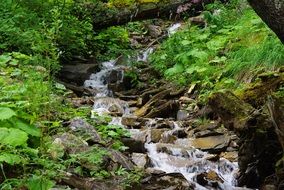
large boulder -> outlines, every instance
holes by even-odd
[[[230,92],[217,92],[210,97],[209,104],[211,108],[220,118],[225,127],[234,130],[239,137],[238,146],[239,146],[238,159],[240,174],[238,178],[238,186],[246,186],[250,188],[261,188],[261,186],[268,188],[271,183],[267,185],[265,180],[270,176],[274,176],[278,180],[273,180],[272,184],[279,189],[284,182],[283,167],[284,164],[280,160],[282,156],[284,144],[284,127],[283,123],[284,119],[284,99],[279,92],[277,97],[272,94],[284,83],[284,76],[282,71],[279,72],[264,74],[260,76],[258,80],[245,89],[237,96]],[[276,162],[278,166],[276,173]]]
[[[77,64],[73,65],[69,64],[70,65],[64,64],[63,63],[61,70],[59,71],[58,78],[63,81],[67,83],[71,83],[81,86],[84,84],[85,80],[89,79],[90,75],[99,71],[100,70],[99,65],[95,63],[96,64]]]
[[[94,126],[90,125],[89,123],[84,120],[80,118],[75,118],[70,121],[69,127],[77,136],[81,136],[83,138],[87,141],[91,141],[95,143],[99,143],[102,140],[99,134],[96,130]]]
[[[219,153],[222,151],[226,150],[226,149],[228,146],[230,141],[230,137],[223,135],[219,135],[217,136],[211,136],[199,138],[193,139],[192,144],[195,148],[205,151],[207,151],[211,153]]]

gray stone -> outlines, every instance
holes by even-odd
[[[189,116],[188,111],[184,110],[179,110],[177,113],[177,120],[181,121],[182,120],[186,120],[188,117]]]
[[[148,154],[136,153],[132,153],[132,154],[131,158],[134,164],[140,168],[146,168],[148,166],[150,161],[148,156],[146,155]]]
[[[100,136],[96,130],[94,126],[90,125],[89,123],[84,120],[80,118],[75,118],[70,121],[69,128],[73,131],[79,136],[86,140],[90,140],[97,143],[101,141],[101,137]]]

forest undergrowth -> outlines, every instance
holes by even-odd
[[[99,61],[113,59],[120,55],[129,55],[136,51],[130,45],[130,38],[129,31],[138,30],[136,25],[132,23],[122,26],[111,27],[101,31],[94,31],[92,24],[92,15],[89,9],[89,4],[96,4],[96,11],[105,8],[116,6],[130,6],[133,1],[110,1],[106,4],[97,0],[51,0],[47,1],[35,0],[3,0],[0,9],[0,126],[0,189],[14,189],[47,190],[54,186],[64,176],[64,172],[71,168],[76,174],[103,179],[120,176],[124,179],[125,186],[138,181],[141,175],[140,171],[127,171],[120,167],[112,171],[105,170],[101,164],[104,157],[109,152],[96,145],[92,146],[93,151],[65,156],[61,147],[54,146],[52,136],[66,132],[64,123],[76,117],[81,117],[94,125],[104,139],[102,143],[115,150],[124,151],[126,147],[120,142],[120,138],[126,135],[124,129],[106,125],[104,121],[110,118],[102,118],[100,122],[90,119],[91,107],[74,108],[66,99],[73,94],[63,86],[56,82],[55,75],[59,71],[62,63],[71,62],[74,57],[95,58]],[[194,25],[184,18],[182,29],[165,40],[150,57],[150,64],[167,79],[175,82],[180,85],[187,86],[195,84],[199,86],[200,101],[205,102],[211,93],[218,90],[231,89],[235,90],[255,80],[257,75],[265,72],[277,70],[284,65],[284,47],[277,38],[244,1],[235,1],[230,4],[215,3],[207,6],[202,14],[203,25]],[[79,165],[82,160],[97,165],[96,169],[89,171]]]

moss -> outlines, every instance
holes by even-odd
[[[270,72],[259,75],[259,80],[258,80],[254,83],[249,84],[248,87],[240,91],[238,91],[237,95],[243,100],[248,103],[249,103],[255,107],[259,107],[259,106],[263,105],[266,100],[267,96],[278,90],[280,87],[284,82],[284,73],[274,72]]]

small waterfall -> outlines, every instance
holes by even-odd
[[[198,150],[191,145],[191,139],[186,138],[184,139],[179,139],[179,138],[172,143],[151,143],[151,129],[155,128],[157,124],[157,119],[149,119],[145,124],[144,130],[136,129],[128,129],[133,139],[137,139],[146,138],[145,148],[147,149],[149,158],[150,158],[154,168],[169,173],[177,172],[182,174],[188,181],[195,184],[197,190],[206,190],[209,188],[201,186],[197,182],[197,175],[207,172],[212,172],[216,173],[223,183],[218,184],[218,189],[228,190],[241,189],[245,189],[235,187],[235,174],[237,173],[238,169],[237,163],[231,162],[223,158],[220,159],[214,162],[206,158],[213,156],[208,153]],[[111,72],[119,70],[121,73],[121,77],[118,77],[117,80],[123,80],[123,68],[120,66],[116,66],[116,60],[110,60],[112,61],[105,62],[101,64],[101,71],[91,75],[90,79],[85,81],[85,86],[96,90],[95,100],[94,101],[93,112],[99,115],[117,113],[109,124],[122,126],[122,116],[131,114],[128,104],[124,101],[113,97],[112,91],[108,89],[108,83]],[[171,120],[171,128],[163,133],[164,138],[171,135],[178,130],[182,129],[177,122]],[[147,61],[149,54],[153,53],[153,48],[149,48],[136,60],[141,61]],[[171,33],[181,26],[180,24],[175,24],[169,29],[169,33]]]
[[[118,72],[120,76],[116,76],[116,78],[117,82],[121,82],[123,78],[123,67],[121,66],[116,66],[117,60],[112,60],[105,62],[101,63],[101,71],[90,76],[90,79],[85,81],[84,86],[90,88],[95,89],[96,93],[95,97],[103,97],[112,96],[112,90],[111,92],[108,88],[108,84],[112,71]]]
[[[240,189],[236,187],[234,187],[236,184],[235,176],[236,177],[238,170],[238,166],[236,162],[231,162],[223,158],[221,158],[217,161],[214,162],[207,159],[214,155],[202,151],[195,148],[191,145],[191,139],[185,138],[187,139],[177,139],[174,143],[170,144],[166,143],[152,143],[150,138],[146,141],[145,148],[147,149],[149,158],[150,158],[154,168],[160,170],[164,171],[167,173],[171,173],[175,172],[180,173],[189,181],[195,184],[196,188],[199,190],[206,190],[208,189],[198,184],[196,179],[198,174],[210,172],[214,172],[220,177],[223,182],[218,184],[219,188],[224,190],[231,189],[229,190]],[[173,122],[173,129],[170,130],[163,133],[164,136],[170,135],[181,128],[177,122]],[[153,127],[154,123],[154,120],[151,120],[147,125]]]

